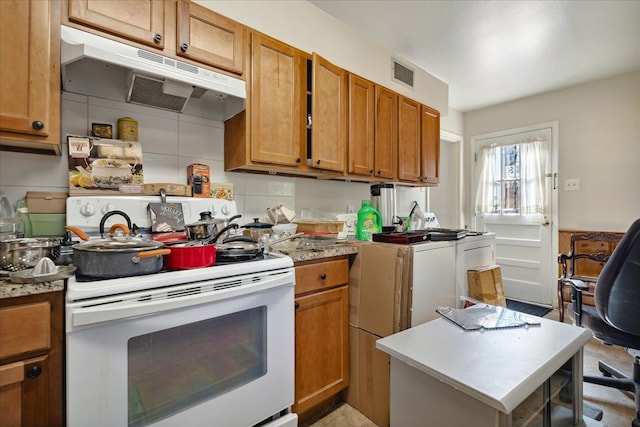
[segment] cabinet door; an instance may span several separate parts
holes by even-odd
[[[50,425],[48,392],[49,384],[49,368],[47,355],[23,361],[17,362],[0,366],[0,410],[3,426],[41,426]]]
[[[49,150],[59,154],[60,147],[59,134],[59,80],[59,6],[58,2],[7,0],[0,2],[0,81],[0,138],[18,142],[12,142],[7,145]]]
[[[421,173],[421,113],[420,104],[406,97],[400,96],[399,101],[398,115],[399,125],[398,158],[398,178],[403,181],[420,182],[422,178]]]
[[[323,400],[335,394],[348,386],[349,382],[348,329],[348,285],[302,297],[296,298],[295,327],[296,352],[295,375],[295,399],[292,411],[298,413],[302,413]]]
[[[99,29],[99,30],[159,49],[164,49],[165,34],[164,36],[165,4],[164,0],[141,0],[133,1],[111,0],[69,0],[69,20]]]
[[[440,146],[440,115],[438,111],[423,105],[422,108],[422,155],[421,159],[422,163],[422,177],[423,182],[431,184],[439,184],[439,168]]]
[[[196,61],[242,75],[244,71],[244,47],[245,27],[238,23],[197,4],[182,0],[178,2],[177,31],[177,54]]]
[[[312,167],[327,170],[341,172],[345,172],[346,154],[346,141],[347,127],[346,123],[347,85],[346,72],[314,53],[313,58],[312,81],[312,126],[311,155]]]
[[[297,166],[301,164],[301,146],[306,139],[303,123],[304,88],[303,79],[306,68],[301,52],[292,47],[264,35],[252,33],[251,47],[252,51],[250,103],[251,119],[251,161],[280,165]]]
[[[374,172],[374,146],[375,142],[374,133],[375,128],[374,117],[374,101],[375,91],[373,83],[350,73],[348,79],[349,94],[348,105],[348,173],[356,175],[371,176]]]
[[[397,175],[398,153],[398,95],[392,91],[382,87],[376,86],[375,91],[376,104],[375,117],[375,176],[384,179],[395,180]]]

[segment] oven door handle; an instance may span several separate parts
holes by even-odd
[[[177,296],[168,296],[168,290],[152,290],[133,293],[109,302],[68,308],[68,313],[71,317],[73,327],[80,327],[104,322],[120,320],[139,316],[155,314],[161,312],[233,298],[252,293],[267,291],[276,288],[294,285],[294,277],[293,268],[285,272],[272,274],[255,282],[222,289],[209,286],[212,282],[204,282],[185,286],[181,295]]]

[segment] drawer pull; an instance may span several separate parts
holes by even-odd
[[[36,378],[42,373],[42,369],[40,366],[36,365],[35,365],[27,371],[26,376],[31,379],[35,379]]]
[[[322,273],[320,276],[321,279],[324,280],[328,277],[327,276],[325,273]]]
[[[297,302],[295,302],[294,307],[295,310],[299,309],[299,303]]]

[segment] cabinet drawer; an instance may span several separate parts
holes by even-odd
[[[0,309],[0,359],[7,357],[32,351],[47,349],[50,347],[50,314],[51,310],[49,302],[38,302],[40,303],[27,304]]]
[[[349,271],[348,258],[337,260],[297,266],[295,268],[296,283],[295,288],[296,295],[329,288],[348,283],[349,275]]]

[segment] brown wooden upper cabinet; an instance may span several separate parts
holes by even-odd
[[[388,180],[395,180],[398,173],[398,96],[395,92],[376,85],[375,92],[375,100],[376,104],[375,117],[375,177]]]
[[[124,2],[116,0],[91,1],[87,0],[69,0],[69,20],[89,26],[111,34],[155,48],[164,49],[166,37],[164,33],[165,15],[165,2],[161,0],[151,0],[131,2]]]
[[[398,177],[400,181],[437,185],[439,181],[440,122],[439,112],[410,99],[400,96],[398,112],[399,122],[398,161]]]
[[[348,172],[349,176],[364,177],[371,181],[375,178],[383,180],[395,180],[397,173],[397,94],[391,91],[353,74],[349,74],[348,135]]]
[[[398,143],[398,177],[400,181],[404,181],[416,183],[422,182],[421,167],[421,155],[422,151],[421,146],[421,105],[417,102],[400,95],[398,107],[398,126],[399,130]]]
[[[422,116],[421,129],[422,141],[422,182],[429,184],[439,184],[439,178],[440,139],[440,113],[436,110],[426,106],[422,105],[421,110]]]
[[[302,155],[304,140],[304,114],[301,110],[304,101],[303,82],[305,62],[301,52],[294,48],[264,35],[252,33],[251,64],[252,68],[250,97],[251,113],[251,137],[253,141],[251,149],[251,161],[298,167],[302,162]]]
[[[375,88],[373,83],[356,75],[349,73],[348,80],[349,95],[348,102],[348,174],[353,175],[372,177],[374,173],[375,143]]]
[[[311,167],[318,169],[339,172],[345,172],[347,152],[347,75],[346,71],[332,64],[315,53],[312,57],[312,82],[311,89],[312,105],[310,114],[311,118],[311,140],[309,145],[311,150]]]
[[[177,22],[178,28],[177,55],[218,67],[237,74],[244,74],[244,47],[245,27],[238,23],[214,12],[202,6],[186,1],[179,1]]]
[[[296,171],[308,169],[306,165],[306,136],[305,125],[306,121],[305,96],[306,54],[286,44],[258,32],[251,32],[251,51],[250,84],[247,96],[247,109],[225,122],[225,170],[247,169],[252,170],[265,170]]]
[[[133,42],[162,51],[164,55],[176,58],[184,58],[238,75],[244,75],[244,51],[246,32],[246,27],[215,12],[188,0],[141,0],[124,2],[120,0],[68,0],[68,21]]]
[[[0,81],[0,146],[20,151],[33,151],[60,154],[60,74],[59,70],[60,56],[60,10],[58,2],[34,1],[0,1]]]

